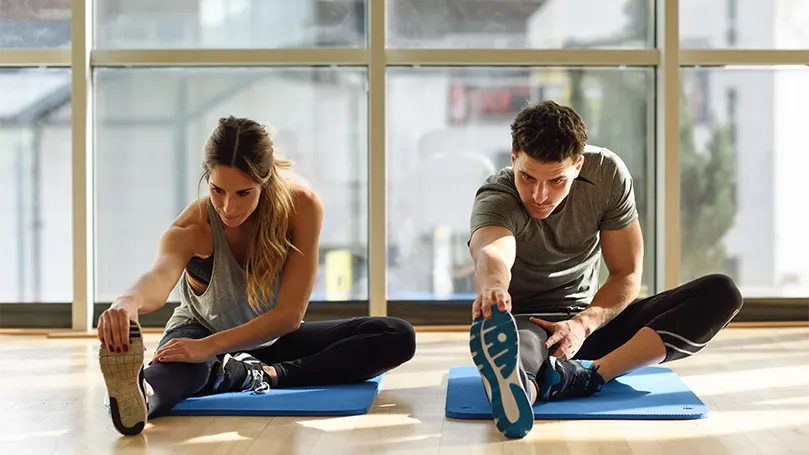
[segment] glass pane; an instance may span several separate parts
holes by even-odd
[[[26,48],[32,49],[55,48],[69,48],[71,41],[71,0],[0,0],[0,48],[9,48],[13,49]]]
[[[720,1],[680,0],[679,9],[680,44],[682,48],[705,49],[802,49],[809,48],[809,2],[804,0],[792,1],[758,0],[726,0]]]
[[[191,201],[208,193],[206,184],[199,185],[203,147],[219,118],[232,114],[271,124],[279,152],[296,162],[292,176],[317,192],[325,205],[325,218],[320,241],[320,265],[312,300],[367,299],[367,117],[366,70],[351,68],[226,68],[104,69],[95,70],[96,96],[95,135],[96,261],[96,302],[111,302],[151,266],[160,235]],[[176,292],[171,300],[180,299]]]
[[[0,190],[4,196],[0,200],[0,225],[0,302],[47,302],[52,303],[71,302],[73,289],[72,236],[71,109],[70,105],[71,83],[70,71],[66,69],[26,69],[0,69],[0,172]]]
[[[389,248],[388,288],[390,299],[413,300],[471,299],[475,291],[473,265],[467,249],[471,204],[477,189],[489,175],[510,164],[511,139],[510,124],[526,103],[549,99],[574,107],[588,124],[591,144],[607,147],[621,156],[633,174],[637,204],[645,237],[644,294],[652,291],[654,272],[654,166],[653,69],[515,68],[394,68],[388,72],[388,116],[387,121]],[[602,280],[607,277],[602,267]]]
[[[453,48],[542,49],[587,48],[645,48],[654,46],[654,23],[650,19],[653,14],[652,0],[506,0],[387,0],[387,46],[393,48]]]
[[[95,0],[95,47],[106,49],[249,48],[361,48],[366,46],[366,0],[168,0]]]
[[[734,279],[745,297],[809,296],[809,267],[805,264],[809,253],[806,231],[809,218],[805,193],[798,189],[799,182],[806,181],[805,171],[809,165],[805,144],[806,107],[809,102],[809,72],[804,68],[783,68],[776,69],[682,69],[684,103],[681,121],[681,254],[680,281],[685,282],[709,273],[724,273]]]

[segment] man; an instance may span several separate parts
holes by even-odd
[[[512,165],[491,176],[477,191],[471,217],[469,248],[474,262],[478,296],[473,305],[473,324],[470,335],[470,351],[483,379],[498,429],[509,437],[524,437],[533,426],[533,403],[592,395],[613,378],[642,367],[670,361],[697,353],[735,316],[742,306],[742,297],[731,279],[722,275],[710,275],[637,302],[641,281],[644,246],[635,203],[631,174],[619,156],[606,149],[587,145],[587,128],[576,111],[549,100],[524,108],[512,123]],[[609,274],[603,286],[598,289],[598,272],[602,254]]]

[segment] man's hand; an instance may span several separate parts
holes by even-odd
[[[492,316],[492,306],[495,304],[500,312],[511,311],[511,298],[507,290],[501,287],[491,287],[484,290],[478,294],[473,304],[473,319],[476,319],[482,315],[486,320]]]
[[[586,337],[586,329],[582,323],[573,319],[569,320],[552,323],[535,317],[529,319],[547,331],[549,335],[545,344],[545,348],[549,349],[556,344],[556,349],[549,354],[561,360],[571,360],[581,347]]]
[[[168,342],[156,351],[150,364],[157,362],[184,362],[193,363],[203,361],[215,355],[213,344],[205,339],[175,338]]]

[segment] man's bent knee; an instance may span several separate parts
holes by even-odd
[[[712,301],[710,303],[715,315],[726,323],[728,322],[739,312],[743,305],[743,298],[740,291],[732,279],[726,275],[720,274],[714,274],[703,277],[704,282],[702,285],[703,292],[710,297]]]

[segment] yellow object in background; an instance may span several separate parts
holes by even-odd
[[[347,300],[350,296],[352,284],[352,254],[347,250],[334,250],[326,253],[325,258],[325,270],[326,280],[325,287],[327,300]]]

